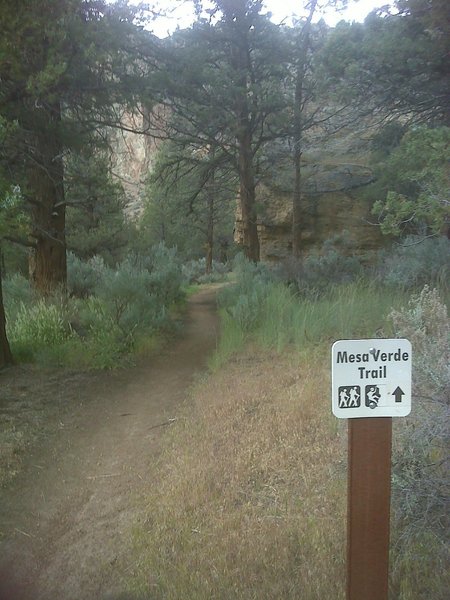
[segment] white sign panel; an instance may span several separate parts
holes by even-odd
[[[341,340],[334,343],[332,349],[332,413],[339,418],[388,417],[398,417],[407,416],[411,410],[411,392],[412,354],[411,343],[406,339],[368,339],[364,340]]]

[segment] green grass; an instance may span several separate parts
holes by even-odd
[[[362,280],[356,283],[333,287],[326,296],[316,299],[303,298],[296,296],[286,287],[280,284],[272,283],[267,284],[267,292],[262,298],[260,306],[256,307],[259,316],[253,320],[255,324],[246,335],[232,311],[224,309],[222,313],[222,332],[217,354],[211,363],[216,367],[220,366],[235,352],[240,350],[247,339],[253,339],[261,347],[279,352],[291,345],[297,352],[309,344],[340,339],[376,337],[383,329],[385,336],[390,334],[386,318],[391,310],[407,304],[409,296],[407,292],[397,288],[383,288]],[[255,311],[255,306],[247,309]]]

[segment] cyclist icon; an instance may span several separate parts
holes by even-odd
[[[369,385],[371,386],[366,386],[365,393],[365,405],[371,409],[375,409],[378,405],[381,395],[380,391],[378,386],[374,385]]]

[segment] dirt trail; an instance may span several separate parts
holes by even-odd
[[[128,598],[120,589],[120,580],[126,567],[126,551],[131,528],[145,509],[145,491],[151,483],[163,436],[177,412],[195,375],[203,369],[216,343],[217,323],[215,308],[215,289],[200,292],[190,299],[186,326],[182,337],[150,364],[96,379],[83,392],[83,400],[74,412],[67,416],[49,445],[45,444],[28,457],[24,470],[7,489],[0,492],[0,530],[3,536],[0,546],[0,600],[116,600]]]

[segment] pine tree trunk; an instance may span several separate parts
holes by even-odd
[[[206,252],[206,263],[205,270],[206,274],[211,274],[213,267],[213,258],[214,236],[214,185],[208,187],[207,191],[208,195],[207,200],[207,229]]]
[[[65,290],[67,281],[65,229],[64,168],[62,157],[62,147],[59,140],[58,127],[60,116],[59,105],[54,105],[52,111],[47,113],[48,125],[48,130],[42,129],[36,143],[36,159],[30,167],[28,180],[29,186],[28,193],[32,207],[33,228],[32,235],[35,240],[36,247],[31,265],[31,271],[32,281],[35,287],[41,294],[46,295],[57,289]]]
[[[0,368],[4,368],[2,367],[13,364],[13,359],[10,348],[6,333],[6,320],[3,301],[2,286],[2,272],[0,266]]]
[[[293,160],[295,181],[294,179],[293,204],[292,233],[292,253],[295,258],[300,258],[302,253],[303,206],[302,205],[302,181],[301,164],[303,137],[303,128],[304,126],[303,115],[305,100],[305,85],[308,68],[308,54],[310,47],[310,42],[311,24],[317,5],[317,0],[311,0],[309,7],[309,13],[301,31],[299,41],[297,70],[294,96],[293,141],[294,151]]]
[[[302,180],[301,159],[302,155],[301,146],[301,124],[300,126],[300,133],[294,135],[294,142],[295,146],[294,151],[294,191],[292,197],[292,255],[296,258],[300,258],[302,251],[302,221],[303,217],[302,196]]]
[[[254,174],[250,127],[248,119],[241,119],[243,126],[239,141],[239,170],[240,192],[240,201],[242,218],[243,236],[243,244],[246,257],[253,262],[258,262],[260,258],[260,248],[257,224],[256,197],[256,187]]]
[[[237,129],[238,163],[240,190],[239,191],[243,233],[243,246],[246,257],[253,262],[258,262],[260,258],[260,249],[257,224],[253,144],[253,129],[251,121],[251,110],[249,105],[248,86],[249,77],[252,70],[250,44],[248,37],[249,33],[249,24],[246,18],[247,3],[243,0],[229,2],[221,4],[234,39],[231,48],[230,61],[235,73],[235,94],[234,105],[237,122]]]
[[[295,258],[300,258],[302,251],[302,220],[303,216],[302,203],[302,190],[301,167],[302,145],[302,120],[301,109],[303,94],[302,95],[303,82],[299,73],[297,77],[294,102],[294,154],[293,158],[294,168],[294,185],[292,211],[292,253]]]

